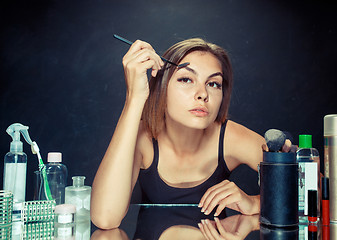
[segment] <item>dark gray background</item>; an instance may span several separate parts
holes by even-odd
[[[263,135],[267,129],[276,128],[291,132],[297,145],[298,134],[304,133],[313,134],[313,144],[320,152],[323,159],[323,115],[337,112],[336,89],[337,23],[336,19],[337,5],[322,1],[277,1],[259,0],[255,1],[233,0],[156,1],[150,0],[135,1],[81,0],[28,1],[2,0],[0,6],[1,43],[0,66],[1,85],[0,92],[0,155],[4,156],[8,152],[11,139],[4,130],[11,124],[17,122],[28,125],[31,138],[39,144],[45,162],[49,151],[59,151],[63,153],[63,160],[69,171],[68,185],[73,175],[86,175],[86,185],[90,185],[112,135],[125,100],[125,85],[121,61],[129,46],[114,39],[112,34],[116,33],[131,40],[141,39],[150,42],[158,53],[162,53],[170,46],[178,41],[193,37],[202,37],[223,47],[229,51],[234,69],[234,86],[230,110],[230,118]],[[244,167],[233,173],[232,179],[251,193],[257,193],[256,173]],[[37,169],[36,156],[31,154],[29,146],[25,143],[24,150],[28,156],[27,189],[27,200],[31,200],[33,187],[33,171]],[[0,175],[2,182],[3,162]]]

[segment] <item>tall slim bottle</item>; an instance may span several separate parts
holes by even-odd
[[[25,201],[26,183],[27,156],[22,150],[16,149],[17,150],[11,149],[11,151],[6,154],[4,160],[4,177],[3,184],[4,190],[12,191],[13,195],[13,210],[15,211],[20,210],[20,204]]]
[[[330,213],[330,222],[337,223],[337,114],[331,114],[324,117],[324,166],[324,171],[325,177],[329,178],[330,204],[329,203]]]
[[[16,123],[9,126],[6,131],[12,138],[12,142],[10,144],[10,152],[7,153],[4,158],[3,188],[5,190],[11,191],[13,194],[13,221],[19,220],[20,216],[21,207],[21,203],[25,201],[26,185],[27,155],[23,151],[23,144],[20,140],[20,131],[26,130],[29,128],[20,124]]]
[[[296,154],[296,159],[299,165],[299,182],[298,186],[299,190],[299,216],[301,222],[307,221],[307,217],[303,217],[308,215],[308,190],[317,190],[317,199],[320,200],[320,159],[318,150],[312,147],[312,135],[299,135],[299,148]],[[317,216],[320,217],[320,201],[317,201]]]

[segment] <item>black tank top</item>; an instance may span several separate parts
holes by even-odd
[[[154,154],[154,158],[152,163],[150,167],[146,169],[141,169],[138,178],[142,193],[142,203],[177,203],[183,204],[186,203],[199,203],[204,193],[211,187],[229,178],[230,172],[225,162],[223,154],[223,148],[224,136],[227,120],[221,127],[219,140],[218,153],[218,166],[210,177],[205,181],[199,185],[193,187],[185,188],[178,188],[170,186],[163,181],[159,175],[157,167],[158,167],[159,151],[158,146],[158,142],[153,139]]]

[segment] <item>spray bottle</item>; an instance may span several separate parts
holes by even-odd
[[[23,151],[23,144],[20,140],[20,132],[28,132],[28,127],[18,123],[16,123],[9,126],[6,131],[12,138],[12,142],[10,144],[10,151],[5,155],[4,160],[3,188],[12,192],[13,194],[13,211],[20,211],[21,203],[25,201],[26,183],[27,156]]]
[[[13,202],[14,200],[13,208],[13,220],[15,220],[15,214],[20,213],[22,204],[25,200],[26,180],[27,159],[27,155],[23,151],[23,144],[20,140],[20,133],[22,134],[27,143],[31,145],[31,149],[33,154],[37,154],[39,163],[39,169],[42,173],[43,177],[46,181],[45,190],[48,200],[52,200],[52,199],[48,183],[46,177],[45,169],[39,150],[38,146],[36,142],[31,140],[29,136],[28,131],[29,127],[23,125],[19,123],[14,123],[7,128],[6,132],[12,137],[12,141],[10,145],[10,151],[5,155],[4,162],[3,189],[11,191],[13,194]]]

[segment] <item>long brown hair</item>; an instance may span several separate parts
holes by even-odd
[[[227,116],[229,106],[233,80],[231,63],[227,52],[223,48],[199,38],[192,38],[177,43],[171,47],[164,53],[163,57],[174,63],[179,63],[188,54],[195,51],[202,51],[211,53],[218,59],[222,66],[223,76],[223,82],[222,86],[223,98],[218,114],[215,120],[216,122],[223,123]],[[172,76],[176,68],[176,67],[166,62],[162,69],[158,73],[156,77],[151,77],[149,83],[150,93],[143,110],[142,118],[144,126],[153,138],[157,138],[158,134],[165,127],[165,116],[167,92],[168,83]]]

